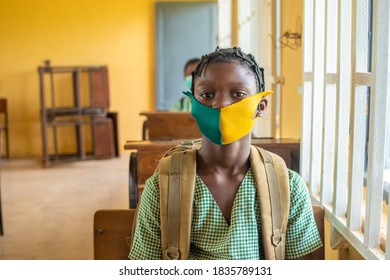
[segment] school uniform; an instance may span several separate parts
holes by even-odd
[[[189,259],[200,260],[240,260],[263,259],[263,252],[259,204],[254,176],[250,168],[242,181],[235,197],[231,214],[231,220],[228,224],[210,192],[199,176],[196,176],[193,205],[193,210]],[[303,179],[294,171],[288,169],[290,190],[290,211],[286,234],[286,259],[296,259],[311,253],[322,246],[320,236],[313,216],[309,193]],[[129,254],[129,259],[142,259],[147,260],[162,259],[160,223],[160,210],[159,179],[157,173],[147,180],[140,203],[140,209],[138,217],[138,223],[134,235],[134,240],[132,248]]]

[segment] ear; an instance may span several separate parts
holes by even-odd
[[[256,117],[263,117],[264,113],[264,111],[266,108],[268,104],[268,100],[264,98],[263,98],[258,105],[256,112]]]

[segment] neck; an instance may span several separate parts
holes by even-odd
[[[230,144],[226,145],[219,145],[212,142],[204,136],[202,146],[198,153],[197,159],[198,163],[198,172],[213,172],[220,171],[232,173],[239,172],[243,170],[247,170],[249,167],[250,141],[250,135],[247,135],[239,140]]]

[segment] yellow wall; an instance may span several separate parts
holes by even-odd
[[[119,142],[121,149],[127,140],[141,139],[143,117],[139,116],[140,111],[154,109],[154,52],[154,32],[155,0],[117,0],[113,1],[93,0],[38,0],[32,1],[24,0],[0,1],[0,96],[8,99],[10,141],[11,157],[23,157],[42,156],[41,135],[39,89],[37,67],[41,65],[45,59],[50,59],[53,66],[64,65],[107,65],[109,70],[110,102],[110,110],[119,113]]]
[[[301,95],[298,92],[298,88],[302,80],[302,46],[295,50],[285,47],[282,48],[282,75],[285,79],[285,83],[282,87],[281,100],[281,128],[280,132],[282,138],[293,138],[300,139],[301,135],[301,121],[302,99]],[[302,0],[282,0],[281,4],[282,6],[282,35],[285,31],[296,32],[301,32],[303,6],[302,5]]]
[[[126,0],[105,1],[87,0],[39,0],[35,1],[15,0],[14,1],[0,1],[0,32],[2,44],[0,44],[0,96],[8,99],[9,112],[11,157],[28,157],[41,155],[41,129],[39,111],[39,89],[37,69],[45,59],[50,59],[53,65],[84,65],[97,64],[108,65],[109,72],[111,111],[119,112],[119,124],[120,148],[128,139],[141,139],[142,119],[139,115],[140,111],[154,109],[154,62],[154,30],[155,0],[132,1]],[[281,119],[281,137],[300,138],[301,114],[301,97],[298,93],[298,86],[301,82],[302,48],[295,50],[283,48],[282,53],[283,66],[282,73],[286,81],[282,88]],[[302,1],[283,0],[282,5],[282,31],[299,28],[302,11]],[[65,143],[71,145],[74,137],[69,137]]]
[[[350,245],[346,246],[349,248],[343,249],[332,249],[330,245],[330,237],[331,227],[329,222],[325,219],[325,246],[324,244],[325,252],[325,259],[328,260],[363,260],[363,257]]]

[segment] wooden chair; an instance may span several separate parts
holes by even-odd
[[[94,219],[94,260],[123,260],[128,259],[129,250],[128,240],[132,238],[131,231],[136,209],[103,209],[95,212]],[[313,206],[314,215],[320,234],[323,245],[324,243],[324,210],[319,206]],[[313,251],[312,258],[314,260],[324,260],[324,247],[322,247],[314,252]]]
[[[8,123],[8,118],[7,103],[7,99],[3,98],[0,98],[0,114],[4,115],[1,122],[0,127],[1,130],[4,131],[5,147],[5,154],[3,157],[3,152],[1,148],[0,152],[3,158],[9,158],[9,142]],[[0,139],[1,142],[3,140],[1,139]]]
[[[129,178],[128,182],[129,186],[129,208],[135,209],[141,196],[145,182],[150,176],[152,176],[156,168],[161,157],[171,148],[176,145],[180,143],[180,141],[142,141],[137,144],[133,144],[136,151],[130,153],[129,168]],[[128,141],[127,146],[131,145]]]
[[[128,259],[129,250],[128,241],[131,237],[133,220],[134,220],[135,209],[102,209],[95,212],[94,217],[94,260],[124,260]]]

